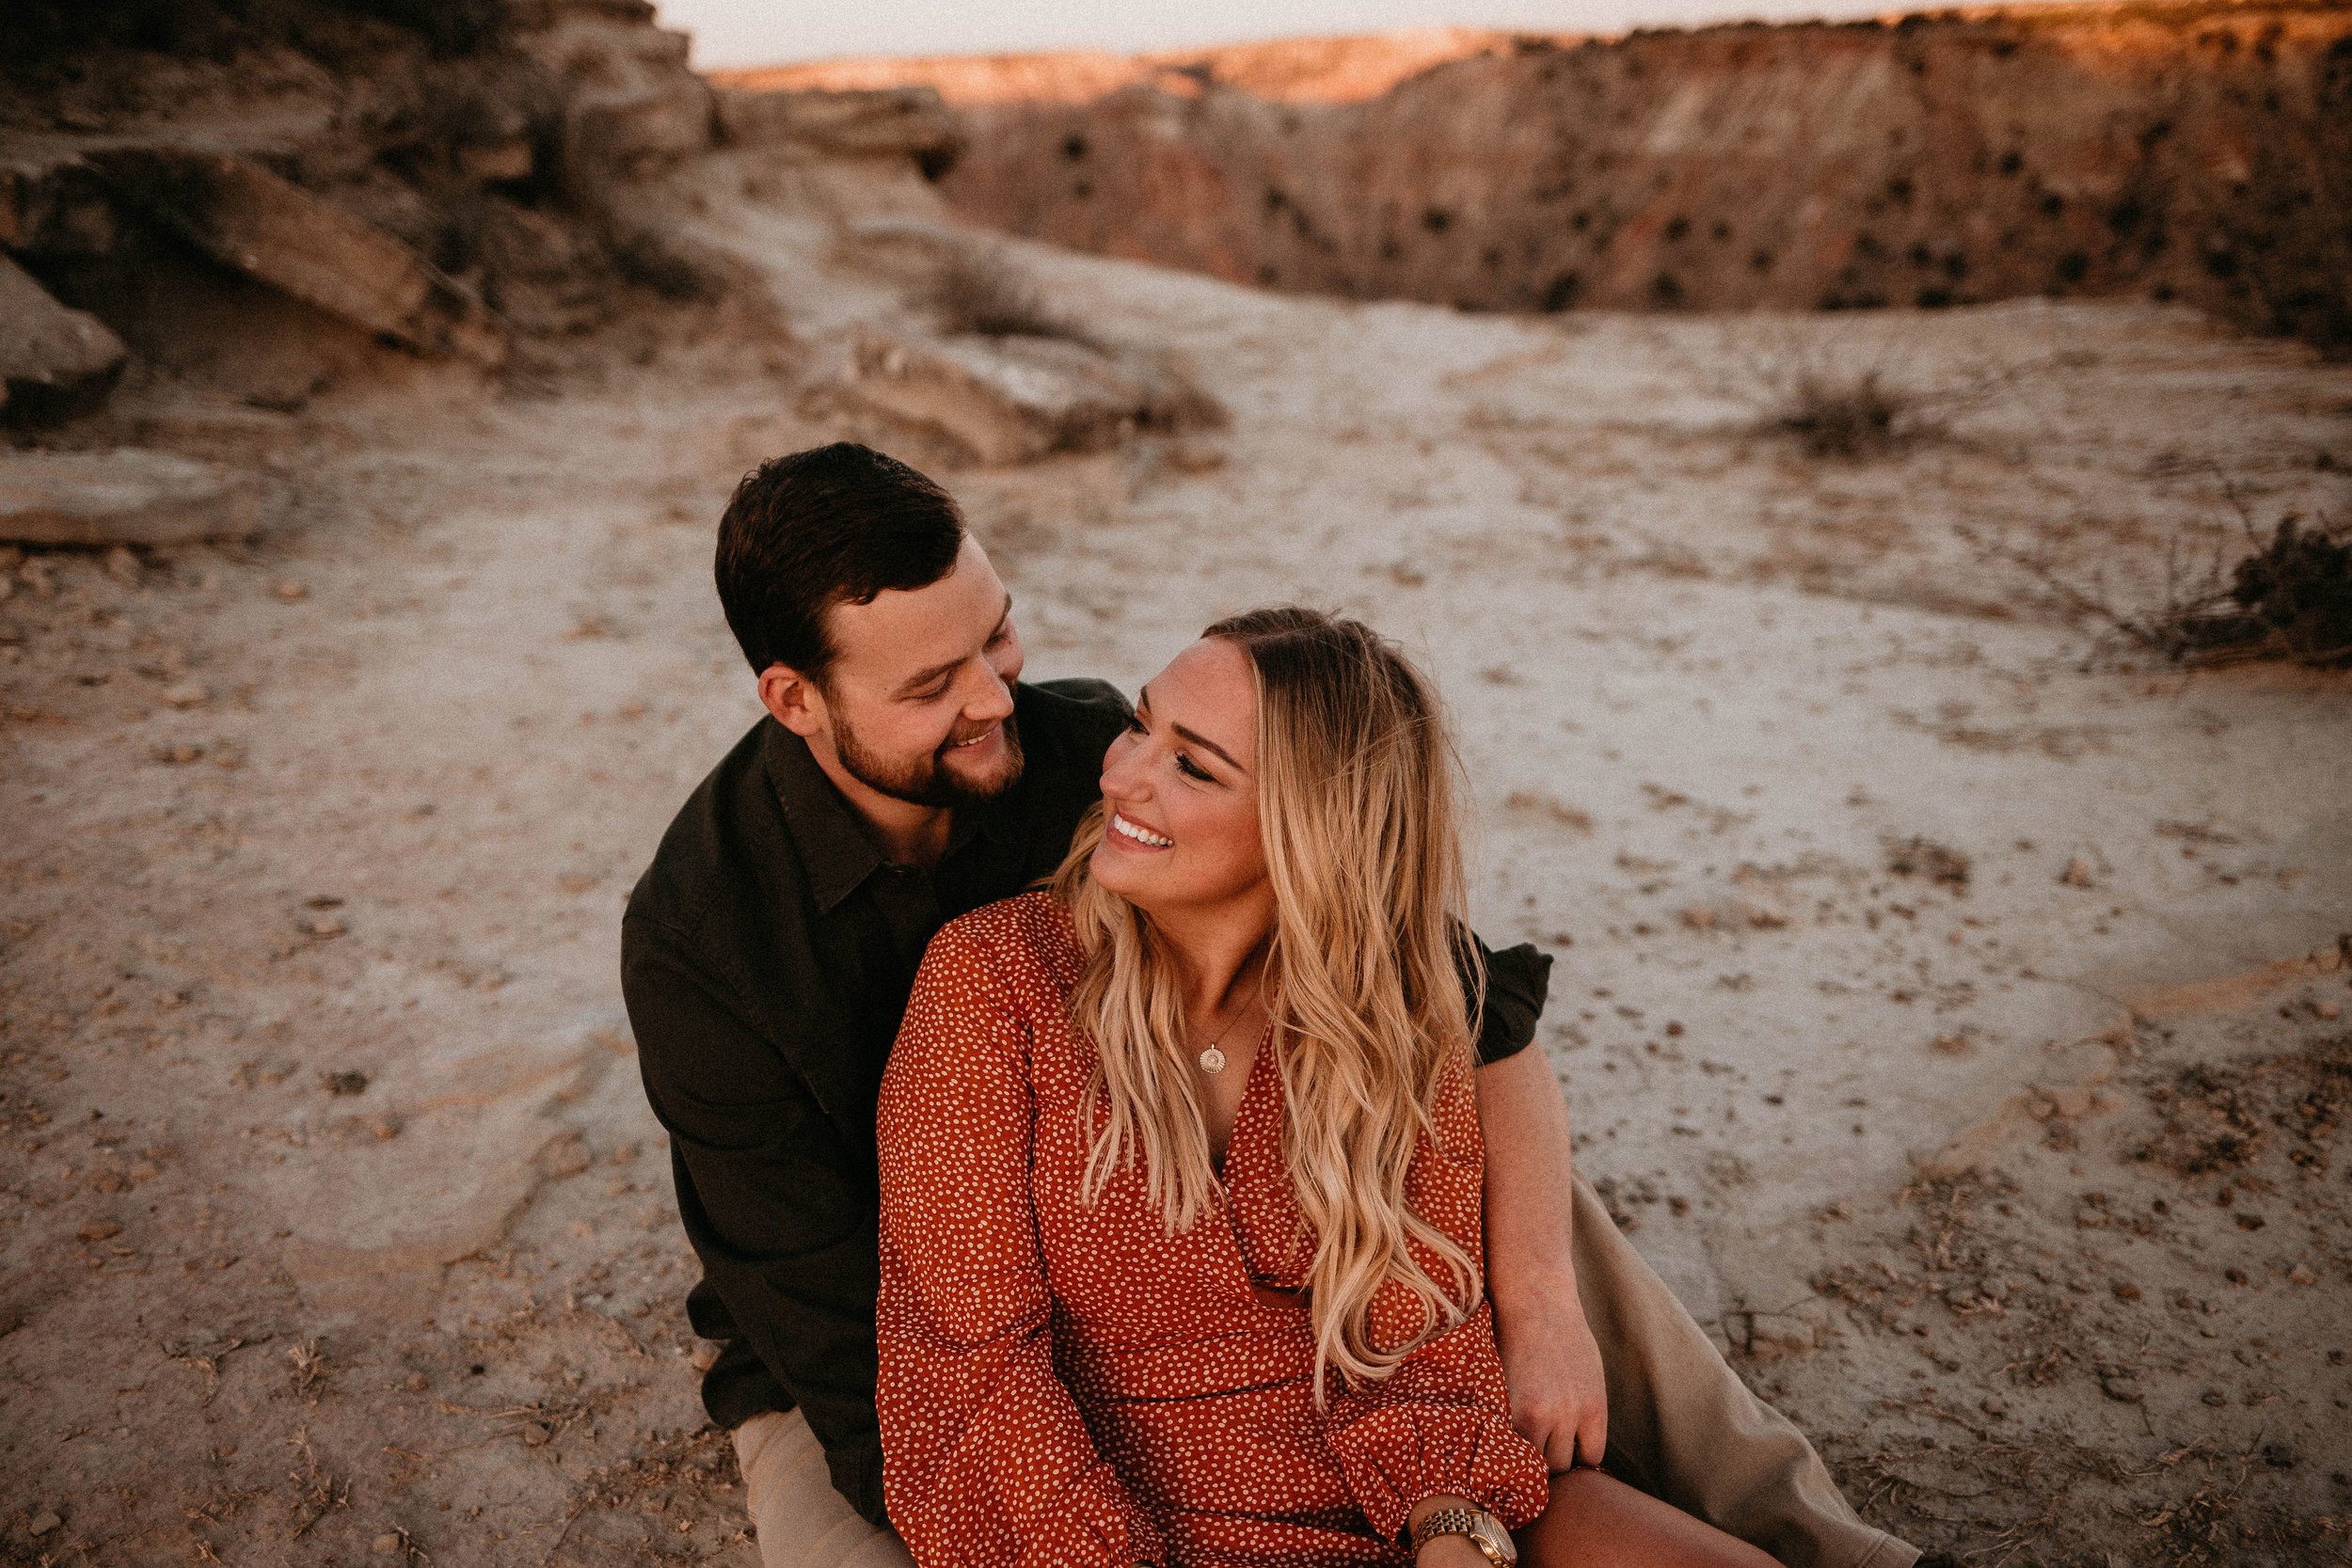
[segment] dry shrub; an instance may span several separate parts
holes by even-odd
[[[2143,640],[2175,659],[2212,663],[2261,658],[2294,659],[2314,664],[2352,662],[2352,539],[2338,541],[2326,525],[2305,532],[2296,515],[2280,519],[2268,542],[2240,560],[2233,570],[2229,587],[2206,599],[2153,619]]]
[[[1887,383],[1876,369],[1847,378],[1833,378],[1808,372],[1798,376],[1781,406],[1767,418],[1769,429],[1795,437],[1807,456],[1860,458],[1883,454],[1928,428],[1919,419],[1916,395]]]
[[[927,303],[939,316],[943,331],[993,337],[1025,336],[1058,339],[1096,348],[1101,346],[1090,333],[1048,304],[1036,281],[1019,262],[999,246],[961,250],[944,264],[927,297]]]
[[[2224,494],[2238,515],[2249,549],[2225,574],[2219,548],[2202,571],[2184,572],[2177,539],[2168,559],[2166,593],[2159,606],[2138,614],[2125,614],[2113,607],[2095,578],[2088,590],[2067,581],[2032,555],[1993,548],[1990,552],[2024,567],[2075,612],[2106,623],[2110,636],[2184,664],[2209,667],[2261,659],[2291,660],[2320,667],[2352,666],[2352,536],[2323,517],[2307,531],[2299,513],[2283,515],[2265,541],[2234,489],[2224,480]]]

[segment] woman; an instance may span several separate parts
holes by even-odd
[[[1392,1564],[1464,1568],[1507,1560],[1514,1528],[1535,1562],[1763,1564],[1763,1556],[1591,1471],[1549,1479],[1540,1454],[1514,1432],[1481,1276],[1482,1153],[1470,1075],[1471,1028],[1454,958],[1464,897],[1450,750],[1433,691],[1415,669],[1359,623],[1277,609],[1219,622],[1145,689],[1134,723],[1104,757],[1104,797],[1049,890],[989,907],[946,927],[930,945],[882,1091],[881,1417],[889,1514],[920,1563]]]

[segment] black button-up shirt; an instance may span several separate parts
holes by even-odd
[[[801,739],[770,718],[755,726],[688,800],[633,893],[623,923],[622,980],[648,1100],[669,1136],[680,1217],[705,1274],[687,1300],[694,1332],[723,1344],[702,1386],[709,1417],[729,1429],[761,1411],[801,1408],[826,1452],[834,1485],[870,1521],[882,1521],[881,1454],[874,1403],[879,1265],[876,1107],[880,1081],[928,941],[945,922],[1023,890],[1057,867],[1098,789],[1104,752],[1131,717],[1126,702],[1101,681],[1066,681],[1015,689],[1015,721],[1027,761],[1020,783],[998,800],[957,810],[947,850],[930,870],[886,863]],[[1479,1056],[1492,1062],[1526,1046],[1544,1001],[1549,958],[1525,945],[1488,957],[1488,1001]]]

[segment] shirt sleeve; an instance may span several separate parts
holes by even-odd
[[[889,1516],[917,1560],[930,1565],[1111,1565],[1165,1560],[1157,1531],[1098,1451],[1052,1361],[1050,1303],[1029,1188],[1033,1119],[1025,1027],[998,994],[985,950],[951,924],[930,945],[882,1087],[879,1120],[882,1181],[882,1284],[878,1321],[880,1381],[877,1390]]]
[[[1547,1000],[1551,958],[1530,942],[1499,951],[1490,949],[1477,934],[1465,928],[1461,934],[1469,939],[1456,944],[1456,956],[1466,994],[1472,994],[1478,974],[1472,963],[1483,967],[1486,984],[1485,1004],[1476,1051],[1478,1066],[1489,1066],[1517,1054],[1531,1043]]]
[[[870,1522],[882,1521],[881,1449],[874,1407],[873,1307],[878,1287],[877,1235],[869,1164],[851,1156],[834,1123],[771,1044],[722,1003],[680,943],[658,925],[631,919],[624,927],[622,980],[649,1103],[670,1137],[680,1217],[726,1321],[695,1327],[749,1348],[787,1396],[777,1408],[800,1407],[824,1449],[834,1487]],[[729,1425],[755,1413],[736,1400],[713,1401],[707,1382],[705,1396],[714,1420]]]
[[[1466,1497],[1515,1528],[1540,1515],[1549,1499],[1549,1467],[1541,1453],[1511,1427],[1509,1399],[1488,1306],[1483,1302],[1462,1323],[1422,1344],[1384,1380],[1349,1384],[1332,1398],[1326,1438],[1359,1506],[1375,1530],[1391,1541],[1401,1538],[1411,1508],[1428,1496]],[[1469,1071],[1450,1069],[1439,1086],[1433,1132],[1423,1132],[1406,1176],[1407,1197],[1415,1212],[1446,1233],[1483,1267],[1482,1214],[1483,1152]],[[1375,1343],[1399,1344],[1420,1326],[1418,1308],[1402,1288],[1391,1286],[1375,1301],[1370,1327]],[[1441,1282],[1434,1255],[1421,1259]]]

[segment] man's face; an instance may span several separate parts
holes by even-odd
[[[949,575],[920,589],[884,592],[869,604],[834,606],[828,626],[837,652],[821,688],[823,732],[844,771],[880,795],[920,805],[946,806],[994,798],[1017,783],[1023,764],[1010,691],[1024,665],[1024,653],[1010,619],[1010,597],[977,541],[967,538]]]

